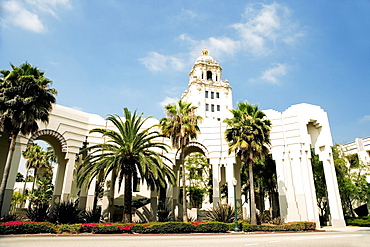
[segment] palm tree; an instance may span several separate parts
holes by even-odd
[[[0,83],[0,131],[8,132],[11,138],[9,149],[0,188],[0,210],[3,206],[4,195],[15,147],[17,137],[19,133],[26,135],[36,132],[38,129],[37,121],[48,122],[49,117],[49,113],[52,109],[52,104],[56,101],[55,96],[58,92],[50,86],[52,81],[45,77],[43,72],[37,68],[26,62],[18,66],[11,65],[13,71],[5,70],[1,70]]]
[[[116,115],[108,115],[107,120],[113,123],[118,131],[97,128],[90,131],[90,133],[100,133],[104,137],[108,138],[108,142],[101,144],[97,144],[87,148],[88,153],[77,173],[77,182],[80,187],[84,186],[88,187],[94,178],[96,178],[102,172],[105,179],[109,173],[113,173],[118,179],[120,189],[123,180],[124,178],[124,203],[123,222],[132,222],[131,212],[132,196],[132,181],[136,174],[140,174],[142,179],[147,181],[148,185],[166,187],[166,181],[174,183],[174,175],[171,168],[162,161],[168,159],[162,154],[167,151],[168,146],[163,143],[154,141],[156,138],[163,137],[158,132],[151,129],[155,126],[147,128],[143,128],[144,124],[149,117],[144,119],[142,117],[143,114],[139,115],[136,112],[132,113],[126,108],[124,108],[124,114],[125,120],[123,120]]]
[[[27,159],[26,164],[25,162],[26,170],[26,177],[28,176],[29,172],[30,169],[34,169],[34,177],[33,181],[31,194],[33,193],[35,184],[36,183],[37,169],[45,166],[48,164],[44,164],[48,161],[45,158],[44,152],[40,146],[36,144],[35,144],[28,146],[24,152],[22,153],[24,158]],[[26,186],[26,182],[28,181],[25,181],[22,196],[22,200],[23,200],[25,192]]]
[[[181,154],[182,175],[183,195],[183,221],[188,222],[187,212],[186,197],[186,181],[184,160],[185,158],[185,150],[190,141],[196,139],[198,134],[200,131],[198,124],[202,119],[201,117],[196,115],[195,111],[197,107],[193,106],[189,103],[179,100],[177,104],[169,104],[165,106],[165,109],[167,117],[160,120],[160,127],[164,135],[172,140],[172,147],[180,150]]]
[[[238,103],[238,109],[230,110],[233,115],[233,118],[225,119],[225,123],[229,126],[225,133],[225,137],[229,144],[229,153],[234,152],[238,156],[239,156],[244,166],[247,166],[249,171],[250,187],[251,222],[251,224],[256,224],[256,210],[254,190],[253,171],[253,164],[256,160],[261,159],[268,153],[268,149],[267,145],[270,143],[269,134],[271,123],[263,112],[259,110],[257,105],[252,105],[247,102],[242,103]]]

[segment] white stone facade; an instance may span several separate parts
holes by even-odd
[[[281,215],[285,221],[314,221],[319,223],[315,192],[310,161],[310,146],[314,147],[324,164],[327,182],[330,208],[333,226],[345,226],[344,222],[333,163],[331,151],[332,141],[327,115],[320,107],[307,104],[300,104],[292,106],[282,113],[272,110],[266,110],[265,113],[272,122],[271,141],[271,152],[276,162],[280,200],[280,207]],[[201,132],[198,137],[186,150],[186,155],[192,152],[199,152],[204,154],[212,166],[213,176],[213,204],[216,205],[220,200],[220,187],[226,183],[231,185],[234,178],[239,180],[240,163],[235,158],[234,154],[228,154],[228,145],[224,138],[224,133],[227,127],[223,120],[232,116],[229,110],[232,109],[232,89],[228,81],[222,81],[222,67],[204,50],[202,55],[195,62],[189,74],[188,90],[182,95],[182,99],[189,102],[198,107],[197,114],[203,117],[203,122],[199,125]],[[88,146],[104,142],[103,138],[96,134],[89,134],[89,130],[96,128],[113,128],[102,117],[55,104],[48,124],[40,124],[39,132],[29,137],[19,136],[7,186],[7,192],[5,200],[9,205],[21,154],[25,150],[27,145],[38,139],[47,141],[54,149],[58,158],[57,180],[55,185],[54,202],[76,198],[78,193],[74,181],[75,169],[78,164],[78,153],[87,137]],[[106,207],[123,203],[121,194],[115,189],[115,193],[106,191],[102,204]],[[7,135],[0,139],[0,172],[1,177],[7,151]],[[167,191],[166,197],[172,198],[174,206],[181,210],[178,201],[180,183],[177,183]],[[157,204],[157,194],[146,190],[146,186],[142,186],[140,192],[134,192],[134,197],[142,197],[151,198],[153,204]],[[92,204],[94,183],[87,192],[80,195],[80,202],[88,207]],[[179,173],[180,157],[178,150],[170,150],[168,157],[172,160],[175,173]],[[232,185],[228,187],[228,202],[234,204],[234,189]],[[151,119],[146,123],[146,127],[159,123],[157,119]],[[237,185],[237,198],[240,204],[240,181]],[[166,144],[171,145],[170,139],[165,139]],[[4,207],[2,211],[6,212],[9,207]]]

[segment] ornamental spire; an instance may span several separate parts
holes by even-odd
[[[208,56],[208,51],[205,47],[202,52],[202,56]]]

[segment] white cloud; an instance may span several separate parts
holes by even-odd
[[[46,31],[45,27],[40,20],[38,15],[31,12],[24,8],[20,2],[18,1],[4,1],[2,9],[3,7],[2,13],[4,14],[3,18],[1,18],[4,23],[8,25],[14,25],[26,30],[39,33]]]
[[[370,122],[370,115],[366,115],[364,116],[357,121],[360,123],[365,123]]]
[[[165,106],[169,104],[174,104],[178,102],[179,100],[178,98],[166,97],[163,101],[159,103],[162,108]]]
[[[145,67],[146,67],[151,71],[161,71],[170,69],[173,70],[180,71],[185,67],[185,63],[180,59],[176,57],[163,55],[156,52],[149,52],[147,56],[139,59]]]
[[[1,18],[2,25],[9,26],[15,26],[32,32],[41,33],[46,32],[47,28],[44,23],[46,23],[44,13],[49,14],[56,18],[59,7],[70,8],[71,6],[68,0],[9,0],[2,3],[2,11],[3,16]]]
[[[287,66],[283,64],[279,64],[279,63],[273,67],[266,70],[262,72],[261,79],[265,81],[272,82],[270,83],[278,84],[278,79],[277,77],[281,76],[286,75],[287,71]]]
[[[291,45],[301,38],[304,34],[298,24],[291,20],[290,11],[286,6],[277,3],[273,3],[268,5],[262,4],[249,5],[244,14],[245,18],[245,22],[235,23],[229,26],[235,31],[235,37],[229,37],[225,36],[219,37],[212,37],[202,40],[198,40],[187,34],[182,34],[178,36],[178,40],[189,44],[189,52],[186,54],[179,54],[175,56],[165,56],[155,52],[149,52],[147,57],[140,59],[147,68],[152,71],[162,71],[174,66],[178,70],[182,69],[194,62],[195,59],[201,55],[200,53],[205,47],[210,51],[210,55],[221,60],[225,56],[232,56],[239,52],[244,51],[255,56],[266,56],[270,54],[275,46],[279,44]],[[270,72],[266,71],[265,80],[276,83],[276,77],[274,74],[278,75],[279,72]],[[280,67],[280,73],[285,73],[283,70],[284,67]],[[180,60],[179,57],[186,57]],[[191,15],[191,11],[187,14]],[[187,62],[186,66],[184,61]]]

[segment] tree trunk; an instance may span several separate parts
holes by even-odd
[[[5,166],[2,180],[0,188],[0,214],[2,217],[2,211],[7,182],[9,177],[10,170],[14,152],[16,143],[16,140],[18,133],[11,135],[11,141],[7,158]]]
[[[182,176],[183,194],[183,222],[188,222],[187,209],[187,204],[186,197],[187,199],[186,192],[186,179],[185,174],[186,176],[185,169],[184,158],[184,154],[185,148],[182,148],[181,156],[182,170]]]
[[[128,173],[124,175],[125,180],[124,197],[124,202],[123,221],[124,223],[128,223],[132,222],[131,206],[132,204],[132,172],[126,172]]]
[[[250,188],[250,192],[251,216],[251,224],[257,224],[256,213],[255,196],[254,190],[253,167],[253,162],[251,161],[249,161],[249,172]]]
[[[24,184],[22,195],[20,208],[21,207],[22,209],[23,205],[24,197],[26,189],[27,179],[29,171],[29,169],[27,168],[25,181]]]

